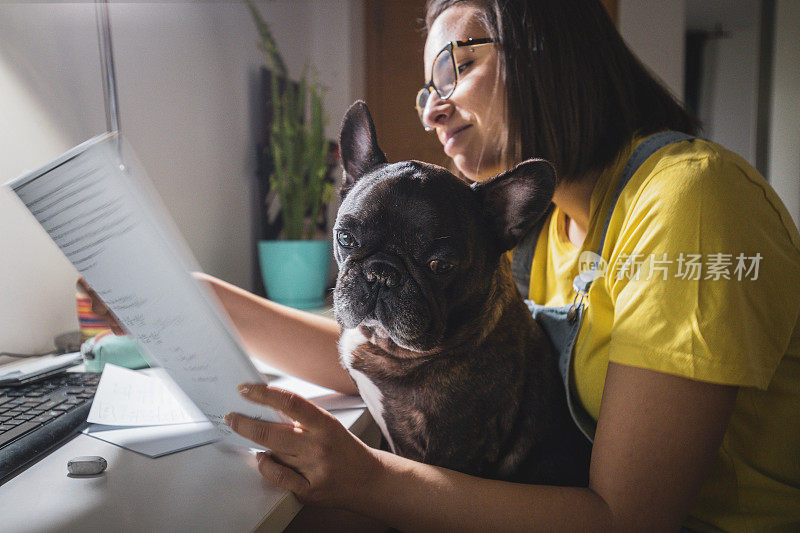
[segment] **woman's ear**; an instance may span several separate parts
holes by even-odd
[[[364,175],[380,165],[388,163],[385,156],[378,145],[374,125],[367,106],[364,102],[359,100],[350,106],[345,115],[341,127],[339,144],[344,176],[340,194],[343,199],[356,182]]]
[[[522,238],[546,211],[551,202],[555,187],[555,170],[549,162],[541,159],[529,159],[487,181],[473,184],[472,188],[479,196],[486,220],[496,235],[503,251],[514,248]]]

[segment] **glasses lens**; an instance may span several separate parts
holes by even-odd
[[[419,119],[426,131],[430,131],[430,128],[424,124],[424,114],[426,105],[429,99],[430,93],[430,89],[427,87],[422,87],[418,92],[416,96],[415,105],[418,115]]]
[[[419,115],[422,116],[426,105],[430,95],[430,91],[427,87],[423,87],[417,92],[415,104],[417,108]]]
[[[455,87],[456,81],[456,74],[454,61],[450,50],[446,48],[439,53],[435,59],[432,70],[432,80],[438,94],[442,98],[448,98],[452,93]]]

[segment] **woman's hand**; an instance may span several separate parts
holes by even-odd
[[[262,384],[246,384],[239,387],[240,393],[250,401],[271,407],[282,412],[295,421],[295,426],[256,420],[234,412],[226,416],[225,420],[234,432],[272,450],[258,453],[258,467],[261,474],[275,485],[293,492],[302,502],[335,507],[349,507],[367,490],[379,473],[381,465],[376,453],[351,433],[333,416],[298,395]]]
[[[83,277],[80,277],[77,282],[77,287],[88,295],[91,300],[91,306],[92,312],[105,320],[114,334],[119,335],[124,335],[128,333],[98,295],[89,285]]]
[[[79,277],[76,284],[76,288],[85,292],[90,299],[92,312],[106,321],[109,327],[115,335],[125,335],[129,333],[122,325],[113,313],[83,277]],[[201,272],[192,272],[192,276],[195,280],[200,281],[212,287],[212,280],[216,279]]]

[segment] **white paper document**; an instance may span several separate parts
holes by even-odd
[[[106,426],[94,424],[82,432],[93,437],[144,455],[153,458],[159,457],[213,442],[219,439],[219,435],[212,424],[208,422],[189,423],[155,426],[137,427],[126,427]]]
[[[37,375],[79,364],[83,360],[80,352],[69,353],[49,356],[38,357],[32,360],[24,360],[3,366],[0,370],[0,384],[7,381],[12,380],[24,379],[26,377]]]
[[[259,359],[250,358],[254,365],[259,372],[267,377],[270,386],[290,391],[307,399],[321,408],[330,411],[334,411],[348,409],[367,408],[360,395],[346,395],[314,384],[289,375]]]
[[[219,311],[212,297],[188,272],[194,262],[168,217],[146,193],[144,176],[132,152],[116,132],[97,137],[77,147],[39,170],[20,177],[8,184],[67,257],[124,325],[137,339],[146,356],[163,368],[223,436],[248,447],[254,444],[232,433],[222,420],[225,413],[236,412],[275,422],[290,422],[287,418],[271,409],[248,402],[235,389],[241,383],[263,381],[232,333],[226,316]]]
[[[345,395],[329,389],[292,377],[281,377],[269,381],[269,385],[272,387],[283,389],[303,397],[307,399],[319,407],[328,411],[333,411],[345,409],[364,408],[366,407],[361,397],[356,395]]]
[[[137,371],[106,363],[88,418],[91,424],[83,433],[153,458],[213,442],[219,438],[214,428],[160,367]],[[344,395],[290,376],[283,376],[270,380],[270,385],[299,394],[325,410],[338,411],[364,407],[361,397]]]
[[[168,383],[158,377],[106,363],[87,419],[89,423],[111,426],[153,426],[207,421],[206,417],[190,402],[184,399],[169,387]]]
[[[145,371],[136,371],[106,363],[87,420],[91,425],[83,431],[88,435],[154,458],[215,441],[220,437],[214,427],[161,369],[149,369]]]

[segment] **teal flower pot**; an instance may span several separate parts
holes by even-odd
[[[261,271],[268,298],[278,303],[299,309],[314,309],[324,306],[324,297],[330,264],[331,250],[331,240],[263,240],[258,242],[258,248]]]

